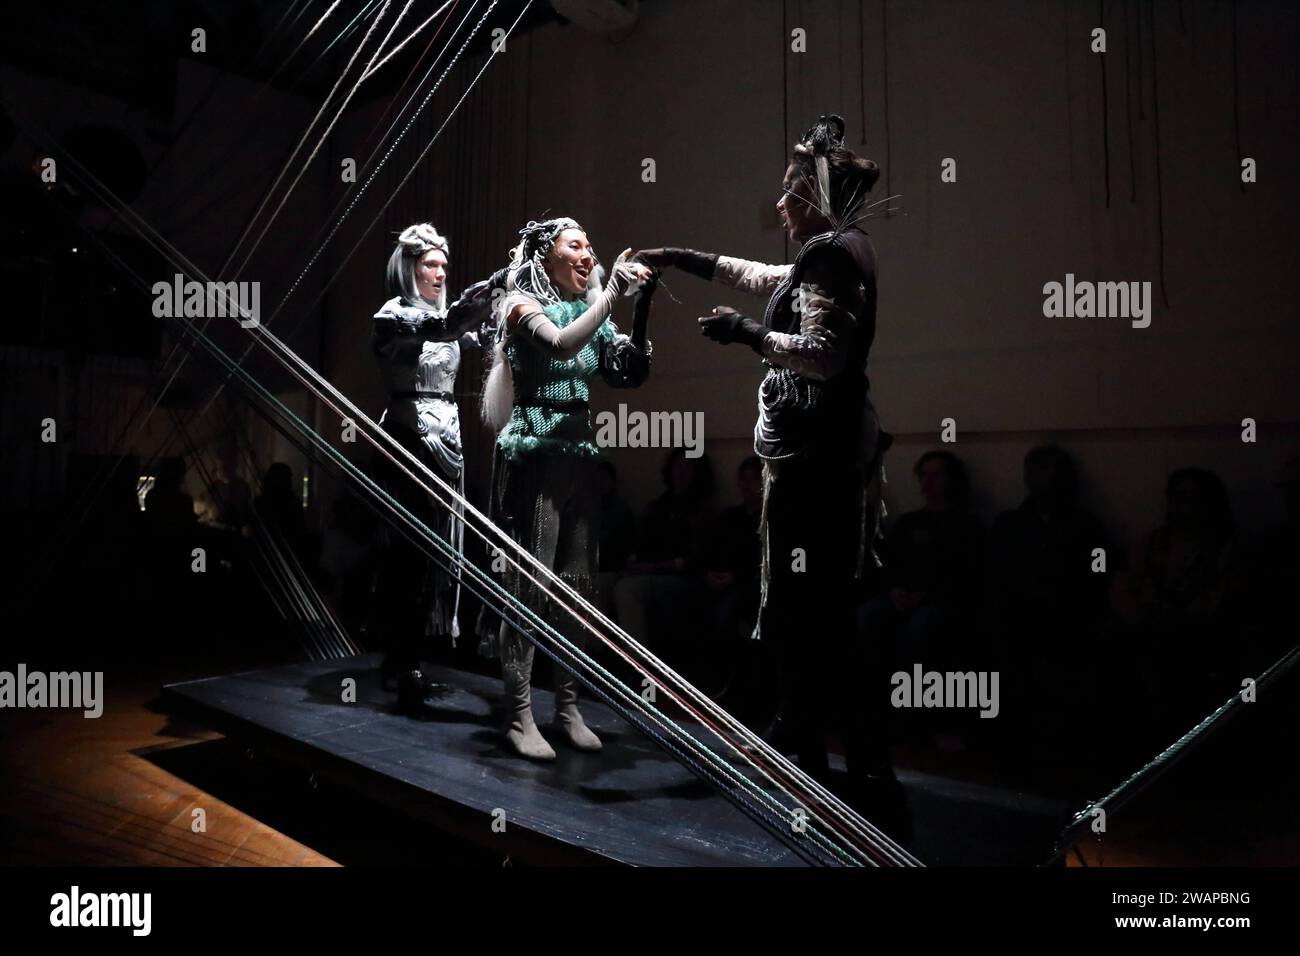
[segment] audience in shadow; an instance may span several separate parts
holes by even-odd
[[[1170,475],[1165,488],[1166,512],[1164,521],[1135,547],[1131,569],[1117,577],[1111,594],[1119,632],[1143,691],[1137,698],[1145,706],[1150,728],[1170,740],[1238,689],[1244,672],[1243,645],[1239,631],[1246,585],[1245,566],[1225,485],[1217,475],[1201,468],[1183,468]]]
[[[883,592],[862,603],[856,616],[862,637],[877,648],[872,659],[892,661],[891,670],[911,672],[917,664],[925,671],[969,670],[984,659],[981,599],[984,594],[987,538],[983,525],[970,510],[971,484],[963,462],[949,451],[928,451],[917,460],[914,471],[925,505],[903,515],[887,529],[879,551],[883,566],[881,580]],[[966,721],[961,715],[937,711],[923,711],[913,715],[918,724],[937,734],[945,747],[961,747],[958,731]]]
[[[1019,507],[999,514],[993,528],[989,598],[992,640],[997,650],[1003,697],[1000,716],[1006,731],[1006,740],[1022,753],[1078,746],[1088,730],[1096,729],[1099,710],[1104,706],[1098,681],[1114,662],[1095,652],[1094,638],[1104,619],[1110,571],[1120,559],[1108,542],[1099,519],[1079,504],[1077,468],[1068,453],[1055,445],[1032,448],[1023,461],[1026,495]]]
[[[638,522],[636,544],[625,574],[614,587],[614,599],[620,625],[634,638],[679,665],[684,672],[697,671],[701,657],[699,643],[707,595],[702,572],[702,551],[711,516],[712,472],[708,457],[690,458],[682,447],[669,451],[660,473],[666,490],[647,505]]]

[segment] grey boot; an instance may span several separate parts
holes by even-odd
[[[579,751],[596,752],[602,750],[602,743],[595,733],[587,727],[576,705],[579,691],[579,684],[576,678],[566,670],[557,666],[556,671],[556,723],[569,743]]]
[[[507,741],[519,755],[533,760],[550,761],[556,759],[556,754],[537,728],[531,708],[531,678],[535,647],[529,642],[513,631],[502,636],[501,645],[502,672],[509,710],[509,722],[506,734]]]

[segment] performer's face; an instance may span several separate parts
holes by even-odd
[[[545,261],[546,272],[553,284],[570,294],[580,294],[585,292],[588,280],[595,263],[592,248],[585,233],[581,229],[571,228],[562,231],[558,237],[552,251]]]
[[[789,238],[796,241],[829,230],[830,224],[820,212],[806,177],[798,166],[792,163],[787,169],[782,185],[782,195],[777,204],[777,209]]]
[[[431,303],[437,302],[444,286],[447,272],[447,257],[441,249],[433,249],[423,254],[416,264],[416,281],[417,291],[424,300]]]

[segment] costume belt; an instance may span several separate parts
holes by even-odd
[[[541,397],[537,397],[520,401],[520,405],[524,407],[539,407],[560,412],[580,412],[588,409],[589,405],[588,400],[575,398],[562,400],[549,399]]]
[[[397,391],[392,393],[392,398],[397,399],[423,398],[428,399],[439,399],[450,402],[455,402],[455,396],[452,392],[438,391],[426,391],[413,390],[409,391]]]

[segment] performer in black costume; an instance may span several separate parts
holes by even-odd
[[[775,641],[782,673],[786,723],[802,769],[824,782],[828,775],[825,733],[836,717],[842,726],[850,781],[848,797],[891,827],[905,826],[905,810],[887,752],[888,682],[879,648],[857,640],[851,612],[866,560],[877,561],[874,548],[882,515],[883,454],[893,438],[881,430],[869,392],[866,365],[876,323],[876,271],[873,243],[861,226],[868,195],[880,173],[876,164],[843,147],[843,118],[823,115],[794,148],[777,206],[789,238],[802,244],[793,265],[772,265],[684,248],[645,249],[634,257],[653,267],[674,267],[769,299],[761,322],[723,306],[698,320],[703,334],[716,342],[748,344],[767,366],[760,389],[753,447],[764,463],[762,610],[756,635]]]
[[[397,441],[443,480],[463,493],[464,470],[458,409],[453,390],[462,350],[480,347],[490,341],[493,280],[479,281],[448,307],[445,282],[449,248],[447,241],[431,224],[421,223],[403,230],[387,265],[389,299],[374,317],[372,348],[391,396],[379,423]],[[396,682],[400,711],[417,712],[432,686],[421,669],[421,651],[425,637],[457,637],[460,578],[433,563],[401,533],[389,529],[389,540],[377,579],[370,628],[372,636],[387,654],[381,669],[385,684]],[[381,472],[388,492],[436,534],[461,551],[463,528],[462,513],[438,504],[386,458]],[[505,276],[495,276],[498,289]]]

